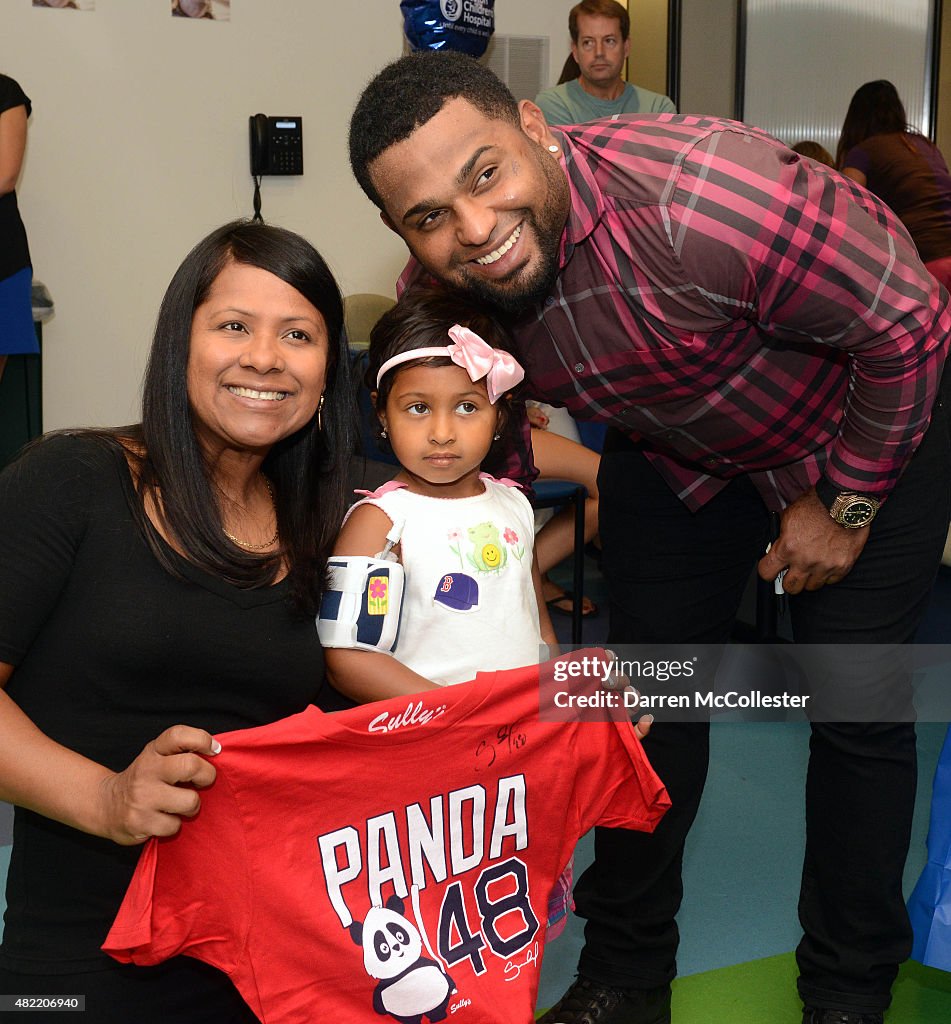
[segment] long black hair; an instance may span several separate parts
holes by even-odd
[[[160,307],[144,380],[142,424],[97,434],[120,446],[135,465],[139,503],[133,512],[156,558],[171,573],[180,572],[145,511],[151,508],[187,559],[199,568],[244,589],[271,585],[285,560],[296,605],[308,614],[315,609],[322,584],[324,568],[345,509],[346,464],[354,445],[353,414],[340,291],[326,263],[310,242],[290,231],[258,222],[235,221],[215,230],[193,248],[174,275]],[[223,535],[217,488],[196,435],[187,387],[187,370],[193,313],[206,299],[217,275],[231,261],[268,271],[294,288],[320,312],[326,324],[328,340],[325,398],[319,424],[316,413],[299,431],[275,444],[263,461],[262,472],[272,482],[281,544],[278,552],[257,554],[241,550]]]
[[[842,128],[836,152],[836,167],[841,169],[845,157],[853,147],[875,135],[893,133],[903,133],[910,130],[905,109],[895,86],[889,80],[875,80],[864,84],[856,90],[850,102]]]

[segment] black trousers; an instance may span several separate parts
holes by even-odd
[[[816,724],[812,728],[806,802],[807,836],[799,909],[804,936],[797,951],[800,995],[807,1004],[856,1012],[886,1009],[899,963],[911,953],[911,935],[901,889],[916,788],[915,732],[913,724]],[[603,560],[611,604],[610,643],[727,642],[753,566],[765,551],[770,519],[761,498],[746,478],[738,478],[695,514],[688,511],[634,446],[617,434],[607,441],[599,479]],[[578,914],[587,920],[580,972],[606,984],[647,989],[670,981],[675,974],[684,841],[697,811],[707,771],[709,736],[707,723],[663,723],[660,713],[644,747],[670,794],[673,806],[653,834],[598,828],[594,864],[581,876],[574,891]],[[938,402],[927,434],[872,526],[868,543],[851,573],[838,584],[790,598],[793,632],[797,643],[910,643],[925,610],[946,536],[951,508],[951,454],[945,408]]]
[[[155,967],[143,968],[109,961],[103,970],[69,974],[27,974],[0,969],[0,994],[38,996],[85,996],[85,1012],[77,1012],[74,1017],[67,1011],[48,1010],[10,1011],[10,1022],[22,1020],[24,1024],[59,1024],[74,1019],[82,1024],[259,1024],[258,1020],[225,975],[204,963],[182,955]]]

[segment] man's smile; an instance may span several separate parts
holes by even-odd
[[[496,262],[504,255],[508,252],[517,241],[521,233],[522,227],[520,223],[508,238],[497,248],[487,255],[478,258],[472,261],[482,266],[487,266]]]

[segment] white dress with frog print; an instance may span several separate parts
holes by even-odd
[[[404,521],[400,547],[405,583],[400,630],[394,657],[421,675],[441,685],[468,681],[480,671],[509,669],[538,662],[542,643],[532,573],[534,518],[530,502],[516,486],[482,474],[485,493],[467,498],[445,499],[413,494],[401,483],[392,480],[355,505],[371,504],[381,509],[393,522]]]

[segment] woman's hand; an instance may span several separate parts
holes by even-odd
[[[639,717],[634,723],[635,733],[641,741],[646,738],[650,731],[651,726],[655,717],[651,714],[647,714]]]
[[[617,657],[613,651],[606,649],[605,654],[609,657],[610,671],[603,683],[603,688],[609,691],[625,694],[625,705],[634,709],[634,713],[630,716],[638,739],[642,741],[648,736],[655,717],[650,713],[633,717],[638,707],[639,692],[632,686],[628,677],[619,670]]]
[[[100,784],[102,823],[97,833],[123,845],[139,844],[154,836],[172,836],[181,828],[181,817],[193,817],[200,808],[200,799],[196,790],[210,786],[216,775],[215,768],[200,756],[220,753],[220,744],[206,731],[182,725],[176,725],[166,730],[144,748],[141,754],[122,772],[110,774]]]

